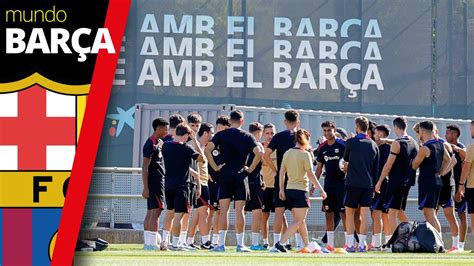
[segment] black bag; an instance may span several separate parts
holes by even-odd
[[[422,222],[424,223],[419,223],[415,231],[414,230],[414,235],[418,240],[420,247],[418,252],[435,253],[445,253],[444,244],[441,235],[437,231],[432,225],[427,222]]]
[[[98,251],[102,251],[106,249],[109,245],[110,244],[106,241],[100,238],[94,238],[96,239],[86,240],[78,240],[76,246],[76,251],[83,251],[87,250]]]
[[[443,240],[441,236],[433,226],[426,222],[404,222],[400,223],[389,241],[383,247],[391,247],[393,253],[408,252],[419,252],[432,253],[445,252]]]

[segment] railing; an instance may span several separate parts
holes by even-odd
[[[110,228],[114,228],[116,224],[131,224],[135,228],[141,228],[146,211],[146,201],[141,197],[142,185],[141,168],[103,167],[95,167],[93,175],[84,217],[83,220],[83,225],[87,227],[95,223],[101,223],[110,224]],[[313,203],[308,214],[307,223],[309,228],[323,228],[325,225],[325,218],[321,211],[322,197],[310,197],[311,202]],[[410,192],[406,211],[408,216],[413,220],[423,220],[422,212],[417,209],[417,187],[413,187]],[[447,225],[444,215],[439,214],[440,221],[443,226]],[[231,226],[235,220],[232,211],[229,218]],[[246,224],[250,224],[251,219],[251,215],[247,215],[247,219]],[[324,177],[320,180],[324,185]],[[273,220],[273,215],[269,218]]]

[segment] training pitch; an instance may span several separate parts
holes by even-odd
[[[117,244],[110,246],[107,250],[100,252],[77,252],[75,258],[75,265],[180,265],[192,266],[203,265],[209,266],[220,265],[252,265],[256,266],[263,265],[352,265],[356,264],[385,265],[385,264],[396,265],[474,265],[474,254],[469,251],[456,254],[421,254],[372,252],[361,254],[324,254],[272,253],[263,251],[259,252],[245,253],[236,253],[235,247],[229,247],[226,253],[215,253],[207,251],[186,252],[158,251],[145,251],[142,249],[143,245],[131,244]]]

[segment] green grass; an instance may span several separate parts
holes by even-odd
[[[236,253],[235,247],[230,247],[226,253],[213,253],[208,251],[186,252],[174,252],[146,251],[142,250],[142,245],[132,244],[116,244],[109,247],[106,251],[98,252],[77,252],[75,258],[75,265],[174,265],[197,266],[203,265],[207,266],[224,265],[228,266],[233,265],[251,265],[255,266],[264,265],[365,265],[369,264],[372,265],[474,265],[474,254],[469,251],[459,254],[420,254],[371,252],[362,254],[307,254],[289,253],[285,254],[279,253],[260,252],[244,253]]]

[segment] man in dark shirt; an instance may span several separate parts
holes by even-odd
[[[445,140],[444,144],[446,149],[450,155],[456,162],[452,169],[448,173],[441,177],[442,179],[442,188],[440,193],[439,206],[443,208],[443,211],[447,220],[449,224],[452,238],[452,247],[446,252],[451,253],[455,253],[460,252],[459,241],[459,225],[455,217],[455,202],[454,198],[456,183],[455,178],[454,167],[459,164],[460,160],[459,153],[456,155],[453,148],[460,148],[456,145],[453,145]],[[450,138],[451,141],[455,140],[456,141],[458,137],[451,137],[456,135],[452,133],[452,131],[461,130],[455,125],[449,125],[446,130],[446,136]],[[459,183],[459,179],[457,179],[457,183]],[[458,171],[461,166],[458,166]]]
[[[285,114],[285,118],[284,123],[287,129],[278,133],[274,136],[269,144],[265,149],[264,159],[266,164],[276,173],[274,186],[274,204],[275,210],[273,230],[274,232],[274,243],[279,242],[281,235],[286,229],[287,224],[285,215],[285,211],[287,208],[286,202],[281,200],[278,194],[280,189],[279,186],[279,171],[283,158],[284,153],[295,146],[295,134],[300,124],[299,113],[295,110],[288,110]],[[277,168],[275,168],[272,162],[271,155],[275,151],[277,155]],[[286,180],[285,185],[286,187]]]
[[[426,221],[432,225],[441,234],[441,226],[437,217],[436,212],[439,202],[439,198],[442,185],[441,175],[446,175],[451,159],[441,140],[435,136],[435,126],[433,122],[429,121],[424,121],[419,124],[419,136],[423,144],[411,166],[415,170],[420,168],[418,180],[418,193],[419,209],[422,210]]]
[[[327,243],[326,248],[330,251],[334,251],[334,244],[335,216],[339,214],[345,227],[344,190],[345,174],[339,167],[339,162],[344,153],[345,147],[345,141],[339,138],[336,138],[336,124],[332,121],[324,121],[321,125],[326,140],[319,145],[316,158],[317,162],[316,175],[318,179],[322,176],[323,166],[325,170],[324,189],[327,194],[327,198],[323,200],[322,209],[325,213],[327,233]]]
[[[382,227],[384,230],[386,235],[392,233],[387,231],[388,227],[388,209],[384,207],[384,202],[386,197],[386,193],[387,179],[383,179],[381,186],[380,193],[375,193],[374,198],[372,204],[372,209],[373,229],[372,242],[370,251],[381,251],[382,245]],[[390,135],[390,129],[388,125],[378,125],[375,129],[374,137],[379,149],[380,156],[379,165],[379,169],[376,176],[374,176],[373,184],[376,184],[384,166],[389,156],[391,146],[382,140],[385,139]]]
[[[176,135],[176,127],[180,124],[185,122],[185,121],[184,117],[179,114],[174,114],[169,117],[169,132],[166,136],[162,138],[163,142],[167,142],[172,141],[175,139]],[[162,238],[162,242],[160,246],[160,250],[167,250],[170,242],[169,237],[170,239],[170,233],[174,215],[170,215],[166,214],[163,223]]]
[[[254,137],[240,128],[244,122],[244,118],[243,114],[239,109],[231,112],[230,116],[231,128],[216,133],[211,142],[206,146],[205,151],[211,167],[216,171],[220,171],[219,188],[219,203],[221,210],[219,229],[219,246],[212,251],[225,252],[225,238],[228,226],[228,215],[231,199],[233,199],[235,204],[235,226],[238,252],[249,252],[250,250],[244,246],[244,228],[245,224],[244,209],[246,201],[248,198],[248,174],[254,171],[261,159],[263,152],[258,145]],[[224,163],[218,166],[213,159],[212,152],[216,146],[218,146]],[[246,165],[246,159],[252,151],[255,155],[252,163],[248,168]]]
[[[370,214],[370,207],[372,203],[373,191],[373,178],[378,174],[379,160],[379,150],[376,144],[367,134],[369,123],[367,117],[357,117],[355,120],[357,135],[346,142],[344,157],[344,161],[348,162],[346,179],[345,183],[346,187],[345,207],[346,211],[346,229],[347,235],[346,246],[347,244],[346,252],[355,252],[353,232],[355,228],[355,221],[354,214],[356,209],[360,206],[361,226],[360,224],[359,247],[358,252],[367,252],[366,242],[368,229],[368,218]]]
[[[189,189],[189,198],[191,210],[190,213],[184,214],[182,228],[180,236],[180,243],[184,244],[189,250],[196,250],[197,246],[194,243],[194,239],[191,235],[187,237],[187,233],[189,226],[196,227],[196,224],[189,225],[190,219],[190,215],[192,212],[194,217],[194,207],[199,199],[195,195],[197,185],[194,180],[199,180],[198,164],[194,159],[191,164],[191,170],[190,168],[191,175],[188,183]],[[196,135],[200,128],[202,121],[202,117],[197,113],[192,112],[186,117],[187,124]],[[186,144],[191,147],[193,147],[193,142],[189,138]],[[191,178],[192,175],[196,178]],[[198,220],[194,220],[195,223]]]
[[[163,154],[166,171],[165,180],[165,192],[168,215],[174,216],[172,228],[172,250],[181,250],[185,249],[182,245],[178,245],[181,228],[182,219],[185,213],[189,213],[190,204],[189,203],[189,187],[188,183],[191,175],[190,171],[192,160],[203,161],[205,157],[196,139],[196,134],[192,131],[190,127],[184,124],[179,124],[176,128],[176,136],[174,141],[163,143]],[[198,179],[197,182],[196,196],[200,197],[200,184]],[[193,143],[193,148],[185,144],[189,137]]]
[[[386,196],[384,200],[384,208],[388,208],[388,223],[384,224],[385,236],[385,243],[389,240],[398,224],[397,218],[403,222],[408,222],[408,219],[404,212],[405,211],[407,199],[410,188],[414,183],[416,172],[412,169],[411,164],[418,152],[418,145],[414,139],[408,135],[406,131],[407,125],[407,121],[405,117],[396,117],[393,122],[394,131],[397,138],[390,144],[390,154],[384,164],[375,188],[376,193],[383,193],[383,183],[387,181],[386,188]]]
[[[248,175],[249,188],[250,192],[250,198],[247,202],[245,207],[245,211],[252,212],[252,223],[251,227],[252,233],[252,244],[250,248],[252,250],[267,250],[263,246],[259,244],[260,233],[262,217],[262,209],[264,208],[263,189],[264,184],[263,183],[261,171],[262,169],[262,162],[260,162],[255,169],[255,170]],[[265,150],[263,146],[259,141],[263,135],[264,127],[263,125],[257,122],[249,124],[249,131],[255,138],[262,151]],[[247,165],[249,166],[253,161],[255,154],[251,152],[247,159]]]
[[[218,246],[219,220],[220,214],[218,194],[219,190],[218,188],[219,172],[214,170],[209,164],[208,166],[208,170],[210,178],[209,181],[210,206],[209,220],[210,226],[212,226],[212,248]],[[216,133],[225,130],[231,126],[229,116],[222,115],[217,118],[216,123]],[[211,154],[215,163],[218,165],[222,165],[222,159],[218,147],[215,147]],[[215,219],[212,218],[215,216]]]
[[[165,174],[162,153],[162,149],[163,141],[160,139],[167,135],[169,122],[162,118],[157,118],[151,123],[154,131],[152,135],[148,138],[143,147],[143,159],[142,170],[143,190],[142,195],[147,201],[147,210],[144,222],[144,250],[158,250],[158,224],[159,218],[164,207],[164,176]]]
[[[459,142],[459,138],[461,134],[461,130],[459,126],[455,124],[446,126],[446,132],[445,137],[447,142],[452,146],[455,157],[457,162],[453,169],[453,173],[455,184],[455,193],[458,194],[461,174],[462,170],[463,162],[466,156],[466,148],[463,143]],[[459,243],[459,250],[462,251],[464,250],[464,245],[465,239],[467,235],[467,229],[466,202],[465,198],[455,198],[455,209],[458,215],[460,220]]]

